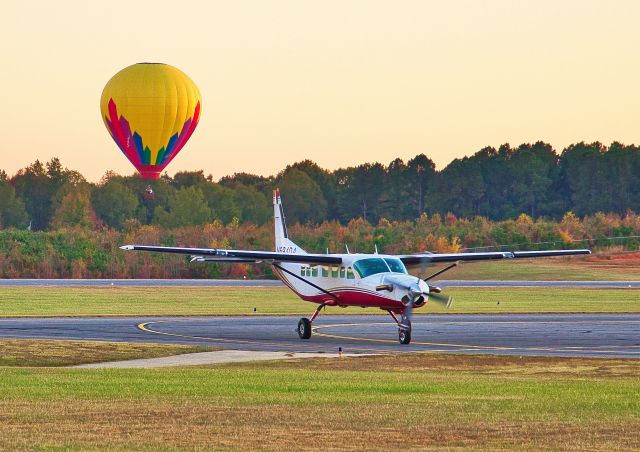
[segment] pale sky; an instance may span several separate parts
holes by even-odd
[[[191,1],[7,1],[0,2],[0,82],[4,92],[0,98],[1,168],[11,174],[37,159],[45,161],[58,155],[65,166],[76,169],[95,182],[109,169],[128,175],[134,170],[109,136],[100,117],[99,102],[103,86],[120,69],[138,62],[161,62],[177,66],[194,80],[203,95],[202,119],[192,138],[166,170],[170,172],[202,169],[216,178],[239,171],[270,175],[292,163],[309,157],[328,170],[375,160],[387,164],[395,157],[407,159],[424,152],[441,168],[454,158],[472,154],[484,146],[545,140],[558,150],[578,140],[640,144],[640,1],[488,1],[319,0]]]

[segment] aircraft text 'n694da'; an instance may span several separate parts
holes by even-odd
[[[460,261],[472,261],[591,254],[588,249],[572,250],[461,253],[421,253],[404,255],[370,254],[312,254],[305,251],[289,239],[286,226],[279,190],[275,189],[273,197],[275,233],[275,251],[260,251],[132,245],[121,246],[123,250],[146,251],[192,255],[192,262],[266,263],[271,265],[275,274],[303,300],[319,304],[310,319],[303,318],[298,321],[298,333],[301,339],[310,339],[312,330],[310,326],[324,306],[353,306],[378,308],[387,311],[398,325],[400,343],[407,344],[411,341],[411,316],[413,309],[422,307],[429,301],[439,303],[447,307],[451,304],[451,298],[443,295],[439,287],[429,284],[431,280],[457,265]],[[410,275],[407,269],[422,270],[432,263],[450,263],[446,267],[424,278]]]

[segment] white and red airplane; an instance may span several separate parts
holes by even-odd
[[[463,253],[423,253],[404,255],[368,254],[309,254],[288,238],[284,215],[279,190],[275,189],[273,198],[275,231],[275,251],[258,251],[131,245],[121,246],[123,250],[147,251],[184,254],[192,256],[191,262],[269,263],[275,274],[294,292],[303,300],[319,304],[311,318],[301,318],[298,323],[298,334],[301,339],[310,339],[312,332],[311,326],[324,306],[341,306],[375,307],[387,311],[398,325],[400,344],[409,344],[411,340],[411,315],[414,308],[422,307],[430,300],[449,307],[452,299],[442,295],[440,287],[432,286],[428,282],[463,261],[471,261],[590,254],[589,249],[536,251]],[[417,270],[433,263],[450,263],[446,267],[423,279],[409,274],[407,268]]]

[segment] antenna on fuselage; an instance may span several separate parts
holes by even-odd
[[[326,251],[327,256],[329,253],[329,249],[327,246]]]
[[[350,254],[350,252],[347,244],[345,244],[345,246],[347,254]]]
[[[374,243],[374,252],[375,250],[374,254],[378,254],[378,251],[377,244]]]

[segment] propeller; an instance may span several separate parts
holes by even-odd
[[[410,328],[411,324],[412,314],[413,308],[417,299],[421,296],[426,295],[428,296],[428,292],[424,293],[420,287],[419,283],[415,283],[406,287],[408,293],[407,295],[409,299],[406,305],[402,321],[407,321],[408,325],[400,325],[406,328]]]
[[[436,286],[427,285],[428,289],[425,291],[421,286],[422,280],[416,276],[414,281],[408,280],[404,278],[388,277],[385,284],[378,286],[376,290],[393,290],[394,286],[398,287],[407,291],[407,300],[404,311],[402,321],[407,323],[401,323],[400,326],[409,329],[410,327],[413,309],[416,303],[420,297],[426,297],[430,300],[443,306],[448,309],[452,303],[453,299],[441,293],[442,289]]]

